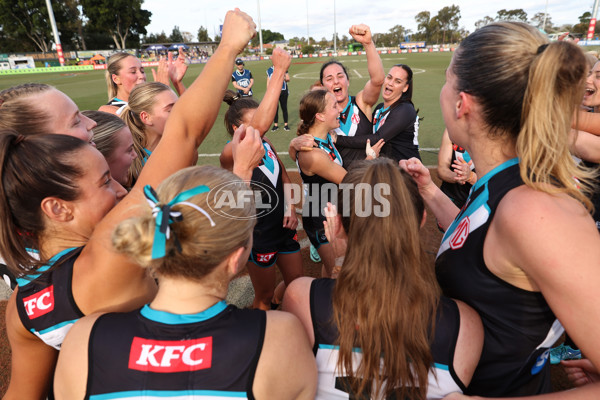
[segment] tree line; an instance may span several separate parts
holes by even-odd
[[[143,0],[64,0],[53,2],[53,12],[59,29],[61,41],[64,51],[109,48],[137,48],[144,43],[190,42],[196,40],[200,42],[212,41],[206,28],[201,25],[196,33],[181,32],[178,26],[174,27],[170,35],[159,33],[148,33],[146,27],[150,24],[152,15],[150,11],[143,9]],[[45,0],[0,0],[0,52],[36,51],[47,52],[51,50],[54,39]],[[403,41],[425,41],[429,44],[457,43],[470,33],[463,27],[458,27],[461,18],[459,5],[451,5],[440,9],[435,16],[428,11],[423,11],[414,16],[418,27],[415,32],[400,25],[396,25],[384,33],[373,33],[378,47],[396,47]],[[476,22],[476,29],[493,21],[510,20],[527,22],[549,33],[560,31],[566,31],[583,35],[587,31],[591,15],[590,11],[583,13],[573,25],[554,26],[550,16],[540,12],[529,18],[524,9],[502,10],[493,17],[487,16]],[[294,37],[289,40],[289,46],[304,46],[333,47],[333,36],[329,39],[324,37],[318,42],[314,38]],[[284,39],[284,34],[262,29],[263,44]],[[346,34],[335,38],[339,46],[346,47],[351,41]],[[251,42],[252,47],[258,47],[258,35]],[[220,38],[216,35],[213,39],[218,42]]]

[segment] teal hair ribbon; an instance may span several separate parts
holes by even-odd
[[[152,209],[152,213],[155,220],[155,231],[152,252],[152,259],[158,259],[166,256],[166,240],[170,238],[170,224],[176,221],[182,221],[183,219],[181,212],[171,210],[176,205],[187,205],[197,210],[207,217],[211,223],[211,227],[215,226],[214,222],[207,212],[203,209],[195,204],[185,201],[194,196],[211,191],[209,187],[205,185],[201,185],[185,191],[179,194],[166,204],[162,204],[159,200],[157,194],[149,184],[144,187],[144,194],[148,203]],[[174,238],[177,248],[181,253],[181,246],[174,233]]]

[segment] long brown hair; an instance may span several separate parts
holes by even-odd
[[[384,216],[359,216],[355,209],[357,198],[362,196],[362,204],[367,204],[366,192],[351,189],[345,203],[340,192],[339,204],[341,214],[350,216],[344,222],[348,235],[348,250],[333,293],[333,319],[339,331],[339,355],[337,368],[350,378],[350,389],[358,396],[365,395],[370,398],[371,391],[386,398],[394,393],[397,398],[425,399],[428,385],[428,373],[433,363],[430,347],[433,337],[434,323],[440,292],[433,269],[429,264],[420,239],[419,229],[423,214],[423,202],[414,181],[389,159],[382,158],[374,160],[358,162],[343,179],[342,184],[366,184],[374,189],[376,183],[388,186],[380,192],[388,204],[383,206]],[[359,366],[353,365],[352,350],[358,346],[363,354]]]
[[[12,130],[24,135],[32,135],[42,133],[48,133],[48,123],[51,119],[51,115],[42,111],[36,104],[35,97],[51,90],[58,90],[49,85],[40,83],[28,83],[19,85],[0,91],[0,130]]]
[[[28,136],[20,135],[13,131],[1,131],[0,136],[0,218],[3,222],[0,226],[0,253],[5,260],[8,267],[17,275],[28,274],[48,261],[43,259],[37,260],[26,251],[26,247],[40,249],[40,241],[46,230],[41,204],[44,198],[53,196],[67,201],[76,200],[80,195],[80,189],[77,182],[84,174],[77,162],[77,153],[90,144],[71,136],[55,134],[43,134]]]
[[[314,125],[317,113],[323,112],[325,110],[327,103],[327,91],[323,89],[314,89],[305,94],[300,101],[299,111],[300,121],[297,131],[297,135],[307,134],[310,128]]]

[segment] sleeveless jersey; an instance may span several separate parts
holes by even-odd
[[[273,74],[274,70],[273,66],[272,66],[267,69],[267,74],[268,78],[271,78],[272,74]],[[284,79],[282,87],[282,91],[287,91],[288,89],[288,81],[287,83]]]
[[[250,79],[252,79],[252,73],[245,68],[241,74],[237,69],[232,73],[232,82],[235,81],[240,87],[247,88],[250,84]],[[253,95],[251,88],[248,94],[245,94],[242,90],[238,90],[238,94],[245,97],[248,97]]]
[[[304,191],[304,200],[302,216],[303,226],[305,230],[310,229],[314,230],[323,229],[323,223],[326,219],[323,213],[323,209],[327,206],[327,202],[337,203],[337,191],[338,185],[318,175],[308,175],[304,174],[297,160],[298,169],[303,183]],[[343,163],[342,159],[334,144],[330,135],[328,134],[326,140],[315,137],[314,140],[319,149],[326,152],[332,161],[341,166]],[[312,151],[318,151],[317,149]]]
[[[465,302],[475,309],[482,319],[485,337],[482,356],[468,389],[469,394],[504,397],[530,395],[550,392],[550,379],[548,357],[549,349],[562,334],[563,329],[540,292],[527,291],[513,286],[494,275],[485,265],[483,252],[485,237],[499,203],[507,192],[523,184],[519,171],[518,158],[507,161],[477,180],[465,205],[444,235],[436,261],[436,275],[445,295]]]
[[[311,285],[310,296],[311,319],[313,324],[315,339],[314,349],[318,370],[318,383],[316,399],[354,399],[344,389],[344,377],[340,375],[336,367],[338,359],[339,346],[335,345],[338,337],[337,327],[332,322],[333,311],[332,298],[335,280],[325,278],[314,280]],[[439,399],[452,392],[463,392],[465,388],[463,384],[457,376],[452,363],[460,325],[460,318],[458,307],[455,302],[442,296],[437,311],[434,339],[431,348],[434,364],[429,373],[429,381],[427,395],[427,399]],[[356,369],[362,356],[358,347],[353,353]]]
[[[116,115],[120,115],[125,107],[128,103],[127,101],[121,100],[116,97],[115,97],[109,101],[106,105],[108,105],[118,107],[117,112],[116,110]]]
[[[241,310],[222,301],[201,313],[182,315],[154,310],[147,305],[133,312],[106,314],[98,318],[91,331],[89,345],[88,379],[85,399],[201,399],[254,399],[252,389],[256,368],[262,349],[266,325],[266,312],[258,310]]]
[[[444,194],[446,194],[454,203],[457,207],[462,208],[466,201],[470,192],[472,185],[466,181],[465,184],[454,183],[442,181],[440,188]],[[450,162],[450,169],[455,160],[463,160],[468,163],[471,159],[467,151],[463,148],[455,144],[452,144],[452,156]],[[473,163],[471,166],[471,170],[475,169]]]
[[[271,243],[280,241],[284,235],[283,221],[285,209],[285,200],[282,179],[282,174],[281,167],[275,153],[267,141],[263,140],[263,145],[265,153],[260,163],[253,171],[251,181],[251,186],[254,191],[260,192],[261,196],[255,200],[260,199],[260,203],[257,202],[256,206],[258,219],[253,232],[253,248],[259,249],[263,246]]]
[[[80,310],[75,302],[72,291],[72,284],[73,266],[83,247],[66,249],[49,260],[51,264],[38,268],[38,274],[25,276],[17,279],[18,289],[16,304],[19,317],[24,327],[37,336],[46,344],[59,350],[66,335],[74,323],[84,315]],[[50,268],[53,264],[57,264],[55,268]]]
[[[335,133],[339,136],[357,136],[372,135],[372,123],[359,107],[356,103],[356,99],[354,96],[350,96],[347,104],[343,111],[340,114],[340,127],[335,129]],[[350,164],[356,160],[361,160],[365,159],[365,148],[359,149],[339,146],[339,151],[344,162],[344,167],[347,169]]]

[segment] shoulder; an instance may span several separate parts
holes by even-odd
[[[97,110],[100,111],[115,114],[119,108],[119,107],[106,104],[108,105],[103,105]]]
[[[509,191],[499,203],[494,221],[501,227],[513,233],[517,233],[525,229],[528,233],[532,231],[541,234],[539,224],[550,227],[560,224],[566,224],[564,228],[580,224],[588,225],[593,222],[589,214],[583,205],[575,199],[565,194],[559,193],[549,193],[534,189],[525,185],[521,185]]]
[[[596,265],[600,257],[600,239],[594,220],[582,204],[568,195],[560,193],[552,194],[533,189],[524,184],[509,191],[499,203],[495,216],[490,226],[490,230],[496,243],[500,243],[502,248],[511,248],[510,252],[494,252],[499,259],[524,271],[526,275],[538,285],[554,278],[571,268],[574,263],[579,263],[578,268],[586,268]]]
[[[92,314],[77,321],[70,330],[65,339],[62,345],[57,364],[55,375],[55,389],[57,397],[68,398],[83,397],[87,383],[88,373],[88,351],[90,336],[92,330],[97,320],[103,314]]]

